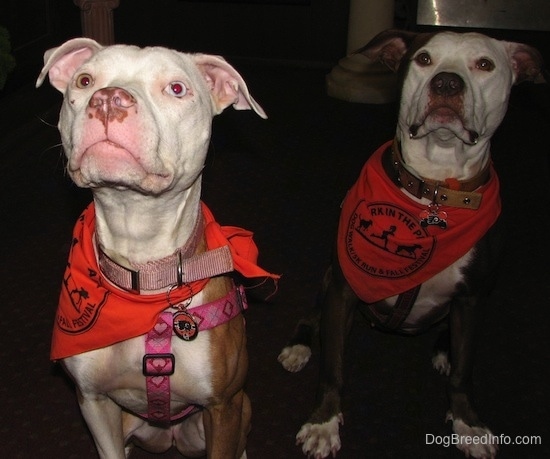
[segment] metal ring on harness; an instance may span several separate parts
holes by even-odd
[[[167,292],[167,300],[169,307],[185,311],[190,304],[193,298],[194,294],[191,286],[189,283],[185,283],[180,286],[178,284],[174,284],[170,286]],[[189,296],[185,300],[180,303],[176,305],[173,304],[170,298],[171,293],[174,289],[182,287],[181,286],[189,288]]]

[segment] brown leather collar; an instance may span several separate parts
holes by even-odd
[[[488,163],[486,167],[471,179],[460,181],[451,184],[447,181],[440,181],[419,177],[410,172],[404,165],[398,142],[394,140],[393,145],[386,154],[385,163],[387,173],[388,171],[387,157],[391,162],[391,170],[393,173],[389,175],[393,178],[395,183],[416,198],[425,198],[429,199],[434,203],[447,206],[477,210],[481,204],[482,193],[473,191],[488,182],[490,175],[490,164]]]

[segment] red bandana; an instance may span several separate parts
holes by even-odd
[[[168,306],[166,293],[150,295],[138,295],[121,290],[104,279],[99,269],[95,253],[93,239],[95,224],[95,207],[91,203],[79,218],[73,232],[73,240],[68,262],[63,281],[53,334],[51,352],[51,359],[55,360],[111,345],[118,342],[147,333],[155,325],[158,315]],[[258,250],[249,231],[235,227],[221,227],[215,220],[209,209],[202,202],[202,210],[205,226],[205,236],[208,248],[213,249],[228,245],[232,254],[235,270],[247,277],[266,277],[276,280],[281,276],[268,273],[256,265]],[[208,279],[192,282],[191,289],[184,287],[172,290],[170,298],[174,304],[180,303],[189,297],[191,291],[197,293],[207,284]]]
[[[484,196],[478,210],[441,206],[440,213],[446,212],[447,227],[443,229],[437,225],[421,226],[420,221],[427,213],[427,206],[413,201],[390,180],[382,165],[382,155],[392,143],[388,142],[380,147],[365,164],[357,182],[348,192],[343,202],[338,231],[338,256],[344,275],[354,291],[363,302],[372,303],[402,293],[426,281],[467,253],[495,222],[501,210],[498,177],[493,169],[488,183],[476,190]]]

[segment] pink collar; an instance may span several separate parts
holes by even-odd
[[[148,405],[148,414],[143,416],[152,423],[165,425],[174,420],[190,414],[201,407],[193,405],[188,406],[180,413],[174,417],[170,417],[170,376],[175,372],[175,359],[171,351],[171,342],[174,335],[186,340],[194,339],[200,330],[207,330],[227,322],[247,309],[248,305],[243,286],[233,288],[226,296],[212,302],[186,310],[174,313],[166,311],[160,314],[154,327],[146,336],[145,345],[145,354],[143,360],[143,373],[146,378],[146,382]],[[179,314],[186,314],[190,320],[182,324],[178,318]],[[192,327],[186,331],[191,335],[182,336],[182,329],[185,325]]]
[[[138,295],[142,292],[162,289],[174,285],[181,286],[185,283],[189,283],[232,271],[234,267],[230,249],[226,246],[196,254],[195,252],[204,232],[204,220],[201,216],[196,222],[192,233],[185,245],[171,255],[159,260],[150,261],[146,263],[133,265],[133,270],[120,265],[106,255],[98,243],[96,246],[99,266],[103,275],[119,288]]]

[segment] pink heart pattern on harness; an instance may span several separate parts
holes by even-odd
[[[166,377],[164,376],[152,376],[154,377],[150,377],[150,379],[151,383],[155,385],[158,388],[160,388],[163,384],[165,381]]]
[[[169,325],[165,322],[157,322],[154,327],[154,331],[159,335],[162,335],[168,326]]]
[[[159,373],[164,370],[167,365],[171,362],[170,359],[164,358],[155,358],[151,363],[152,366],[157,373]]]
[[[158,353],[165,352],[162,350],[167,348],[169,339],[167,331],[168,328],[171,328],[171,323],[166,322],[168,316],[162,314],[159,317],[157,322],[153,328],[149,333],[148,340],[148,344],[150,347],[150,353]]]

